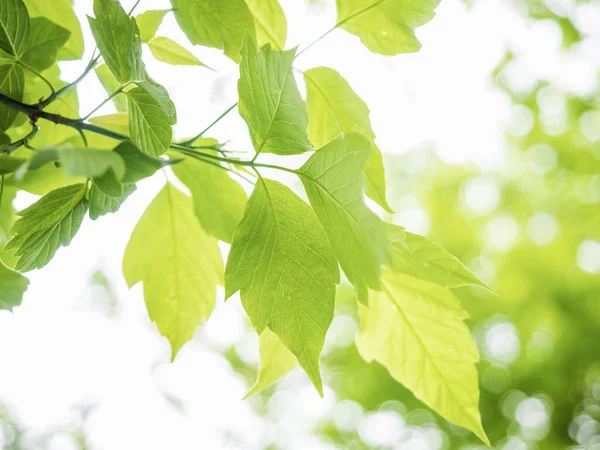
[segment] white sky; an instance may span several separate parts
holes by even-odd
[[[311,422],[332,409],[334,394],[328,391],[322,401],[300,373],[294,379],[302,394],[278,399],[282,424],[278,428],[257,417],[241,398],[248,386],[229,369],[227,361],[211,349],[237,344],[240,354],[251,361],[256,359],[255,338],[247,330],[236,299],[220,306],[194,342],[185,346],[173,364],[169,364],[169,346],[148,320],[139,285],[129,292],[121,275],[121,258],[129,235],[140,215],[164,182],[159,176],[141,183],[138,190],[118,213],[94,222],[86,220],[70,247],[61,250],[43,271],[30,273],[31,285],[22,305],[12,313],[0,312],[0,398],[15,407],[20,421],[40,431],[73,423],[75,406],[97,404],[87,428],[95,448],[118,449],[262,448],[266,442],[288,435],[284,441],[289,448],[317,448],[315,442],[305,440]],[[510,83],[525,90],[536,79],[545,78],[570,91],[581,94],[595,90],[600,66],[600,6],[577,13],[575,22],[592,36],[570,56],[560,51],[560,33],[552,23],[526,21],[510,5],[510,0],[480,0],[470,12],[459,0],[443,0],[435,19],[416,33],[425,47],[420,53],[389,58],[369,53],[356,38],[337,30],[297,60],[298,70],[325,64],[338,70],[369,105],[379,147],[386,152],[403,152],[422,145],[431,145],[447,161],[473,161],[485,168],[501,163],[504,152],[503,133],[512,109],[507,98],[491,86],[489,74],[504,54],[506,44],[523,57],[510,68]],[[216,50],[189,46],[170,15],[157,33],[179,41],[217,72],[195,67],[172,67],[152,60],[149,50],[143,49],[150,74],[167,88],[178,109],[177,137],[193,136],[236,100],[237,66]],[[324,7],[309,7],[306,0],[281,0],[289,22],[288,46],[306,46],[335,22],[334,0],[326,0]],[[92,271],[102,267],[116,287],[121,302],[119,318],[112,320],[102,315],[88,284]],[[231,149],[251,149],[245,123],[234,113],[213,128],[213,136],[230,142]],[[81,111],[83,115],[107,96],[93,75],[80,86]],[[73,79],[81,72],[91,51],[89,47],[84,61],[61,64],[66,80]],[[143,0],[138,11],[170,8],[168,0]],[[75,0],[80,18],[91,13],[92,0]],[[571,1],[556,1],[556,11],[571,11]],[[182,404],[183,412],[164,399],[164,392]],[[22,207],[32,198],[24,195],[18,199]],[[59,442],[54,448],[68,450],[66,442]],[[134,2],[122,1],[126,9]],[[109,105],[101,113],[112,113]],[[226,443],[228,434],[236,438]]]

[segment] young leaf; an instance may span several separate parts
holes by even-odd
[[[165,153],[168,149],[171,143],[172,133],[172,127],[176,122],[176,117],[173,110],[165,110],[165,106],[163,102],[156,98],[152,91],[143,89],[139,86],[127,92],[129,111],[129,125],[132,142],[143,152],[149,155],[157,157]]]
[[[22,0],[3,0],[0,3],[0,49],[13,56],[18,58],[25,53],[29,42],[30,28],[30,18],[26,7]]]
[[[372,52],[390,56],[402,53],[417,52],[422,46],[415,37],[414,30],[428,22],[435,16],[434,10],[441,0],[336,0],[337,8],[337,25],[352,34],[358,36],[363,44]]]
[[[443,248],[421,236],[410,233],[395,225],[388,225],[388,234],[393,247],[392,267],[397,271],[425,281],[429,281],[444,287],[479,286],[491,291],[485,284],[474,275],[455,257]]]
[[[254,18],[256,29],[257,38],[259,46],[267,44],[271,44],[276,50],[284,50],[287,34],[287,22],[283,11],[277,0],[245,0]]]
[[[468,327],[462,322],[467,316],[454,295],[447,289],[385,268],[382,278],[382,292],[370,291],[369,306],[361,308],[361,327],[357,342],[358,351],[367,362],[375,360],[388,369],[392,377],[412,391],[414,395],[446,419],[471,430],[489,446],[489,441],[482,427],[479,409],[479,393],[477,373],[475,364],[478,360],[477,350],[471,338]]]
[[[389,244],[383,222],[366,206],[362,197],[363,179],[361,175],[371,150],[371,142],[360,135],[352,133],[341,135],[316,151],[300,170],[300,178],[305,188],[311,204],[323,226],[336,256],[349,281],[357,288],[359,300],[366,304],[368,287],[377,289],[379,285],[380,266],[389,261]]]
[[[127,184],[123,184],[122,197],[116,198],[107,195],[95,184],[90,188],[89,211],[89,215],[92,220],[96,220],[100,217],[109,213],[114,213],[118,211],[121,205],[136,189],[135,184],[131,183]]]
[[[296,50],[282,51],[273,51],[268,44],[257,52],[256,45],[252,39],[247,38],[241,50],[240,77],[238,84],[239,102],[238,110],[248,126],[253,145],[257,153],[265,152],[286,155],[304,153],[312,148],[307,135],[308,116],[305,105],[298,90],[292,71],[292,65]]]
[[[115,92],[120,88],[120,84],[114,76],[111,71],[106,64],[102,64],[95,69],[95,72],[100,82],[106,91],[109,95]],[[127,102],[125,94],[121,93],[113,98],[112,101],[117,111],[122,112],[127,112]]]
[[[191,43],[225,50],[224,54],[236,62],[240,60],[239,52],[246,34],[254,39],[255,33],[254,21],[245,0],[205,0],[201,1],[193,0],[171,0],[177,22]]]
[[[259,335],[268,327],[280,338],[283,343],[296,357],[321,395],[322,389],[319,360],[327,330],[332,320],[335,297],[335,284],[339,282],[339,270],[323,229],[311,208],[287,187],[275,181],[260,179],[249,200],[243,217],[235,233],[225,270],[225,290],[227,299],[240,289],[242,303]]]
[[[308,70],[304,73],[307,89],[307,101],[309,116],[308,134],[313,145],[319,147],[333,139],[341,132],[356,132],[373,141],[375,137],[369,118],[370,111],[366,104],[356,93],[339,73],[332,69],[325,67],[320,67]],[[386,184],[382,156],[380,151],[375,145],[364,169],[366,180],[365,186],[366,194],[388,212],[393,213],[386,199]]]
[[[58,51],[63,47],[70,37],[70,31],[58,25],[44,17],[40,17],[31,19],[31,26],[29,44],[27,51],[22,55],[21,60],[38,71],[42,71],[54,64],[57,58]]]
[[[260,365],[256,381],[244,398],[248,398],[250,396],[260,392],[288,373],[298,365],[298,360],[280,340],[277,335],[266,327],[259,338]]]
[[[40,200],[18,214],[21,218],[15,222],[11,230],[12,238],[6,246],[7,251],[16,249],[15,256],[17,260],[15,268],[20,271],[28,271],[45,266],[52,258],[59,247],[68,245],[78,230],[87,210],[87,202],[84,198],[86,189],[85,184],[76,184],[55,190],[44,196]]]
[[[145,43],[154,37],[163,20],[164,16],[171,10],[150,10],[138,15],[135,19],[139,29],[141,41]]]
[[[15,100],[22,101],[24,93],[24,73],[20,66],[13,64],[8,64],[0,66],[0,93],[1,93]],[[18,114],[17,110],[3,104],[0,104],[0,132],[2,132],[9,129],[15,120]]]
[[[123,272],[130,287],[141,281],[144,286],[144,296],[150,319],[156,323],[161,334],[167,337],[171,345],[173,360],[179,350],[193,335],[196,328],[209,317],[215,306],[216,287],[222,280],[222,262],[217,240],[207,235],[201,227],[193,213],[191,199],[168,183],[150,205],[141,218],[133,232],[125,252],[123,264]]]
[[[79,59],[83,56],[84,46],[83,34],[79,20],[73,10],[72,0],[24,0],[31,18],[40,17],[44,17],[66,29],[70,32],[70,37],[64,46],[60,48],[57,55],[59,60],[75,60]]]
[[[169,38],[163,37],[154,37],[147,42],[149,48],[152,54],[157,60],[173,65],[194,65],[207,67],[191,53],[180,45]]]
[[[242,187],[227,175],[225,171],[214,166],[191,158],[187,158],[183,161],[174,165],[172,169],[174,173],[190,190],[194,203],[194,210],[197,217],[206,232],[227,243],[231,243],[235,230],[242,217],[247,200],[246,193]]]
[[[141,42],[139,38],[139,32],[134,18],[130,18],[117,0],[94,0],[94,10],[95,18],[87,17],[96,43],[106,63],[118,81],[122,84],[134,80],[141,79],[137,60],[141,52]]]
[[[21,304],[24,293],[27,289],[30,281],[19,273],[11,269],[0,260],[0,310],[8,310],[10,311],[15,307]]]
[[[114,149],[114,152],[120,155],[125,162],[126,170],[122,180],[123,183],[134,183],[152,175],[161,168],[172,164],[180,160],[169,160],[153,158],[143,153],[135,146],[129,142],[123,142]]]

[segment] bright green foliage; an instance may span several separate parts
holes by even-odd
[[[267,328],[260,334],[259,340],[260,360],[260,365],[256,381],[245,397],[246,398],[263,390],[285,375],[298,365],[298,361],[296,358],[272,331]]]
[[[191,43],[225,50],[224,54],[236,62],[240,60],[239,52],[246,35],[254,37],[255,33],[254,21],[245,0],[229,0],[225,2],[221,0],[170,0],[175,12],[175,16],[182,30],[187,36]]]
[[[8,156],[10,155],[0,153],[0,175],[11,173],[17,170],[26,160],[19,158]]]
[[[169,103],[168,94],[163,90],[167,98],[158,97],[153,90],[137,87],[127,92],[129,113],[129,123],[132,142],[145,153],[156,157],[165,153],[168,149],[171,143],[172,133],[172,127],[176,122],[176,118],[174,109],[164,107]]]
[[[296,50],[282,51],[273,51],[268,44],[257,52],[256,45],[252,39],[247,38],[241,51],[240,72],[240,79],[238,83],[239,103],[239,112],[247,123],[254,148],[258,154],[263,152],[287,155],[303,153],[311,148],[307,135],[308,116],[293,75],[292,66]]]
[[[96,220],[100,217],[109,213],[114,213],[118,211],[122,203],[135,191],[136,187],[132,182],[127,184],[123,184],[123,188],[120,196],[116,198],[108,195],[95,184],[94,184],[90,190],[89,203],[89,215],[92,220]]]
[[[360,38],[362,43],[372,52],[390,56],[402,53],[417,52],[422,46],[415,37],[414,30],[428,22],[434,17],[434,10],[441,0],[336,0],[338,16],[337,25],[350,33],[354,34]]]
[[[287,21],[283,11],[277,0],[245,0],[255,21],[256,33],[259,46],[269,44],[277,50],[284,50],[287,34]]]
[[[74,12],[71,0],[25,0],[25,4],[31,18],[44,17],[66,29],[70,32],[70,36],[68,40],[58,52],[58,59],[63,60],[75,60],[79,59],[83,56],[84,46],[83,36],[81,26],[77,17]]]
[[[14,255],[17,259],[15,269],[24,272],[45,266],[52,258],[59,247],[68,245],[78,230],[87,210],[87,202],[84,198],[86,190],[85,184],[76,184],[54,190],[26,209],[18,213],[20,219],[16,221],[10,232],[13,237],[6,246],[6,250],[16,250]]]
[[[122,180],[125,183],[134,183],[152,175],[161,168],[177,162],[177,159],[168,160],[153,158],[143,153],[136,147],[129,142],[123,142],[114,149],[114,152],[120,155],[125,162],[126,170]]]
[[[309,116],[309,124],[308,131],[310,140],[314,146],[319,147],[333,139],[341,132],[356,132],[372,140],[376,139],[369,118],[370,111],[365,103],[338,72],[326,67],[317,67],[304,73],[307,89],[307,101]],[[368,196],[388,212],[392,211],[387,201],[386,194],[385,174],[380,150],[375,145],[365,166],[364,171],[366,178],[365,188]]]
[[[22,55],[21,60],[38,71],[44,70],[48,68],[56,61],[58,52],[63,47],[70,37],[70,31],[58,25],[44,17],[31,18],[31,22],[29,44],[26,52]]]
[[[242,217],[247,200],[246,194],[242,187],[236,182],[222,169],[187,157],[183,162],[173,165],[173,172],[190,190],[194,203],[195,214],[206,232],[223,241],[231,243],[236,228]],[[224,209],[222,205],[228,205]]]
[[[3,0],[0,4],[0,49],[13,56],[18,58],[24,54],[28,46],[30,33],[30,21],[28,12],[22,0]]]
[[[150,205],[138,223],[131,237],[124,256],[123,271],[129,286],[142,282],[144,289],[144,296],[150,319],[154,321],[162,335],[167,337],[171,345],[173,360],[179,350],[193,335],[197,326],[209,317],[215,305],[216,287],[222,280],[222,262],[217,240],[207,235],[201,227],[193,213],[191,200],[168,183]]]
[[[467,315],[461,308],[457,299],[449,290],[428,282],[422,281],[386,268],[382,277],[382,292],[371,291],[369,295],[369,306],[361,308],[361,327],[357,342],[358,351],[367,362],[375,360],[387,368],[392,376],[411,390],[415,396],[448,420],[469,429],[489,445],[488,440],[482,427],[478,408],[479,402],[478,380],[475,364],[478,360],[478,354],[467,327],[463,321]]]
[[[327,234],[334,252],[349,281],[353,283],[357,289],[360,302],[367,303],[367,288],[379,288],[379,280],[380,266],[389,260],[389,245],[383,222],[366,206],[362,197],[363,183],[362,171],[371,151],[371,142],[357,134],[343,134],[316,151],[300,170],[301,178],[309,199]]]
[[[163,20],[164,16],[170,11],[168,10],[150,10],[138,15],[135,19],[139,29],[141,41],[145,43],[154,37]]]
[[[116,79],[106,64],[103,64],[95,68],[95,72],[100,82],[109,95],[116,91],[120,88],[120,83]],[[127,103],[126,98],[123,92],[112,99],[113,104],[114,104],[117,111],[123,112],[127,112]]]
[[[149,48],[156,59],[163,62],[174,65],[189,65],[206,66],[191,53],[179,44],[168,38],[164,37],[154,37],[147,42]]]
[[[24,90],[24,73],[20,66],[13,64],[0,65],[0,93],[6,95],[11,98],[22,102]],[[0,105],[0,132],[8,129],[13,123],[17,116],[18,111],[5,105]]]
[[[332,319],[335,296],[335,284],[339,282],[338,267],[324,232],[311,208],[287,187],[273,180],[260,180],[249,200],[242,220],[235,234],[225,272],[226,299],[240,289],[242,303],[258,333],[262,333],[266,327],[270,328],[296,357],[317,389],[322,396],[322,384],[319,366],[319,359],[327,330]]]
[[[124,112],[120,112],[116,113],[103,116],[97,116],[89,119],[89,122],[119,133],[125,135],[129,135],[129,121],[128,114]],[[100,135],[97,137],[105,137]],[[114,139],[111,141],[114,142]]]
[[[0,259],[0,310],[13,310],[11,309],[21,304],[24,292],[26,291],[29,284],[29,280],[16,271],[15,271],[8,267]]]
[[[139,31],[134,18],[130,18],[117,0],[94,0],[94,13],[96,18],[88,17],[89,24],[99,49],[107,65],[119,82],[124,83],[141,78],[137,66],[137,61],[140,51]]]

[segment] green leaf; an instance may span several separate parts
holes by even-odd
[[[244,0],[171,0],[177,22],[192,44],[207,46],[224,50],[224,54],[236,62],[240,60],[239,54],[245,35],[255,36],[254,20]]]
[[[0,49],[17,58],[24,54],[28,46],[30,33],[30,21],[28,12],[26,7],[22,0],[3,0],[0,4]]]
[[[319,67],[304,72],[307,89],[307,103],[309,115],[308,135],[313,145],[319,147],[333,139],[340,133],[356,132],[373,141],[375,137],[369,118],[370,112],[366,104],[356,93],[339,73],[332,69],[325,67]],[[393,213],[386,199],[386,184],[382,156],[380,151],[375,145],[366,164],[364,170],[366,177],[365,189],[368,196],[388,212]]]
[[[0,310],[10,310],[15,307],[21,304],[24,293],[27,289],[30,281],[19,273],[7,267],[0,259]]]
[[[187,157],[184,161],[174,165],[172,169],[177,178],[189,188],[194,202],[194,210],[197,217],[206,232],[220,240],[228,243],[232,242],[233,234],[242,217],[247,200],[246,193],[242,187],[227,175],[226,171],[215,166]]]
[[[366,304],[368,287],[377,289],[379,285],[380,266],[389,261],[389,244],[383,222],[365,205],[362,195],[363,183],[362,171],[371,151],[371,143],[360,135],[352,133],[341,135],[316,151],[300,170],[299,174],[311,204],[323,226],[336,256],[349,281],[357,288],[359,300]]]
[[[147,42],[149,48],[152,54],[157,60],[173,65],[194,65],[207,67],[191,53],[180,45],[169,38],[163,37],[155,37]]]
[[[164,16],[171,10],[150,10],[138,15],[135,19],[140,32],[140,37],[142,42],[145,43],[154,37],[163,20]]]
[[[467,316],[454,295],[447,289],[385,268],[382,278],[382,292],[370,291],[369,306],[361,308],[361,327],[357,340],[357,347],[362,357],[368,362],[375,360],[388,369],[392,377],[412,391],[414,395],[449,421],[469,429],[489,446],[489,441],[482,427],[478,408],[479,402],[478,378],[475,364],[478,360],[478,354],[467,327],[463,321]]]
[[[46,165],[36,170],[26,172],[22,179],[16,180],[14,175],[7,176],[5,180],[6,186],[17,188],[35,195],[44,195],[53,190],[62,187],[76,183],[87,181],[84,177],[71,177],[67,176],[63,168],[58,168],[53,165]]]
[[[129,111],[129,125],[132,142],[143,152],[152,156],[158,157],[166,152],[171,144],[172,134],[172,127],[176,122],[176,117],[174,107],[167,107],[168,94],[163,88],[159,95],[159,90],[154,91],[148,88],[137,87],[127,92]],[[166,95],[166,99],[161,96]]]
[[[100,217],[109,213],[113,213],[117,212],[122,204],[136,189],[135,184],[131,183],[127,184],[124,184],[121,196],[116,198],[106,195],[95,183],[90,190],[90,196],[89,215],[92,220],[96,220]]]
[[[283,11],[277,0],[245,0],[254,19],[256,28],[256,32],[259,46],[267,44],[271,44],[276,50],[284,50],[287,34],[287,22]]]
[[[122,157],[125,162],[126,170],[122,180],[123,183],[134,183],[152,175],[161,168],[175,163],[180,160],[169,160],[153,158],[143,153],[135,146],[129,142],[125,141],[116,147],[114,151]]]
[[[240,74],[238,85],[240,114],[247,123],[253,145],[257,153],[265,152],[286,155],[304,153],[312,148],[307,135],[308,118],[306,107],[300,95],[293,75],[292,66],[295,55],[295,49],[287,51],[273,51],[268,44],[257,52],[256,45],[251,38],[245,40],[241,51]]]
[[[58,60],[75,60],[79,59],[83,56],[84,46],[83,34],[79,20],[74,12],[71,0],[24,0],[29,12],[30,17],[44,17],[66,29],[71,33],[69,38],[65,45],[58,51]]]
[[[96,116],[89,119],[89,122],[102,127],[121,134],[125,135],[129,135],[129,121],[128,114],[123,112],[101,116]]]
[[[479,286],[492,292],[487,286],[467,269],[458,259],[443,248],[421,236],[410,233],[395,225],[388,225],[388,233],[393,248],[392,267],[397,271],[425,281],[429,281],[444,287]]]
[[[106,64],[102,64],[95,69],[95,72],[99,80],[103,87],[109,95],[117,91],[121,86]],[[120,93],[111,100],[118,112],[127,112],[127,103],[125,93]]]
[[[191,199],[168,183],[150,205],[141,218],[133,232],[124,254],[123,271],[129,287],[141,281],[144,286],[144,296],[150,319],[155,322],[161,334],[167,337],[171,345],[173,360],[179,350],[193,335],[196,328],[209,317],[215,306],[216,294],[216,286],[222,281],[222,262],[217,240],[207,235],[200,226],[193,212]]]
[[[58,51],[63,47],[70,37],[70,31],[58,25],[44,17],[39,17],[31,19],[31,29],[28,50],[22,55],[21,60],[38,71],[42,71],[46,69],[56,62]]]
[[[23,173],[27,170],[34,170],[50,162],[58,161],[65,170],[68,176],[99,177],[111,169],[114,173],[119,181],[124,177],[126,168],[124,160],[118,153],[111,151],[99,149],[85,148],[68,148],[51,148],[37,151],[29,161],[18,171]]]
[[[288,349],[272,331],[267,328],[260,334],[259,340],[260,364],[256,381],[244,398],[248,398],[250,396],[260,392],[288,373],[298,365],[298,360]]]
[[[242,303],[259,335],[268,327],[273,331],[296,357],[321,395],[322,389],[319,360],[327,330],[332,320],[335,297],[335,284],[339,282],[339,270],[323,229],[311,208],[287,187],[275,181],[261,179],[255,188],[248,202],[243,218],[235,232],[225,271],[225,295],[227,299],[240,289]]]
[[[95,18],[87,17],[98,48],[106,63],[118,81],[123,84],[132,80],[141,79],[137,60],[141,54],[141,42],[139,38],[139,32],[134,18],[130,18],[117,0],[94,0],[94,10]]]
[[[337,26],[359,37],[362,43],[372,52],[390,56],[402,53],[417,52],[421,47],[420,42],[416,39],[414,30],[428,22],[435,16],[434,10],[441,0],[336,0],[337,8]]]
[[[0,65],[0,93],[5,95],[15,100],[22,101],[24,93],[24,74],[22,68],[15,64]],[[0,132],[2,132],[9,129],[17,117],[18,111],[4,104],[0,104]]]
[[[0,153],[0,175],[11,173],[18,169],[22,164],[26,162],[26,160],[10,156],[4,153]],[[0,150],[1,152],[1,147]]]
[[[85,184],[76,184],[54,190],[26,209],[18,213],[20,219],[15,222],[10,232],[13,237],[6,246],[7,251],[16,249],[15,256],[17,260],[15,268],[20,271],[28,271],[45,266],[52,258],[59,247],[68,245],[78,230],[87,210],[87,202],[84,197],[86,189]]]

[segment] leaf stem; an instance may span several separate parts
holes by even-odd
[[[125,88],[131,84],[132,83],[126,83],[119,88],[111,94],[105,99],[88,114],[79,120],[83,122],[87,120],[88,119],[96,112],[107,103],[109,102],[115,97],[124,91]]]
[[[194,142],[205,134],[209,130],[232,111],[238,104],[238,101],[228,108],[222,114],[203,130],[194,137],[185,141],[180,143],[182,145],[188,147]]]
[[[35,75],[48,85],[51,91],[51,95],[55,95],[56,93],[55,89],[49,81],[48,79],[47,79],[39,72],[32,67],[25,63],[17,59],[16,63],[23,68],[29,71]]]
[[[30,133],[21,139],[10,144],[6,147],[0,150],[5,153],[9,154],[15,151],[22,146],[26,146],[29,140],[33,139],[38,132],[40,127],[34,125]]]

